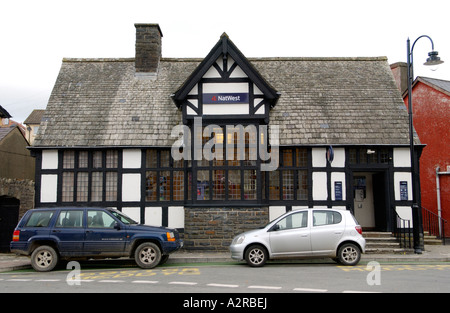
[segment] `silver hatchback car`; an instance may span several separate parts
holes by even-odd
[[[356,265],[365,251],[365,240],[362,234],[362,229],[350,211],[329,209],[302,209],[288,212],[277,218],[262,228],[245,232],[235,237],[230,245],[231,257],[237,260],[246,260],[247,264],[253,267],[261,267],[270,259],[295,258],[316,258],[329,257],[344,265]]]

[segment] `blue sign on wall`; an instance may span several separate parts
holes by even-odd
[[[203,104],[234,104],[249,103],[249,94],[247,93],[204,93],[203,96]]]

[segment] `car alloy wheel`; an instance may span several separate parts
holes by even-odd
[[[40,246],[34,250],[31,256],[31,264],[33,268],[37,271],[41,272],[45,272],[50,271],[55,268],[58,262],[58,255],[52,247],[48,246]]]
[[[350,265],[350,266],[358,264],[361,257],[361,253],[359,248],[355,245],[350,243],[347,243],[342,246],[339,250],[339,262],[344,265]]]
[[[249,265],[253,267],[259,267],[264,266],[267,260],[268,256],[266,251],[265,248],[259,245],[253,245],[247,250],[245,255],[245,259],[248,264]]]
[[[153,268],[157,266],[161,260],[162,255],[160,250],[158,246],[153,243],[148,242],[142,244],[136,249],[135,256],[135,260],[138,266],[142,268],[148,269]]]

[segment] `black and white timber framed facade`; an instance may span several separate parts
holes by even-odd
[[[157,24],[136,24],[136,57],[129,59],[64,59],[32,150],[36,158],[36,207],[69,206],[96,206],[115,207],[142,223],[179,228],[184,234],[187,249],[225,250],[235,234],[261,225],[287,211],[302,208],[335,208],[352,211],[366,229],[392,230],[396,213],[407,219],[411,217],[411,183],[408,130],[408,117],[386,58],[275,58],[247,59],[224,33],[205,59],[172,59],[160,57],[162,31]],[[175,150],[187,158],[173,158],[173,146],[181,139],[182,144]],[[200,150],[206,146],[213,152],[214,158],[206,159]],[[243,158],[238,157],[238,149],[225,149],[239,143],[243,146]],[[262,142],[271,158],[261,157],[259,149]],[[261,170],[267,165],[276,160],[276,167],[271,170]],[[180,137],[177,126],[189,131]],[[272,125],[277,127],[276,138],[271,132]]]

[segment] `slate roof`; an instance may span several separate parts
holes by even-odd
[[[444,93],[449,96],[450,96],[450,81],[437,79],[426,77],[419,77],[418,76],[413,84],[413,88],[418,82],[422,82]],[[407,92],[403,95],[406,96]]]
[[[38,109],[34,109],[26,119],[24,122],[24,124],[40,124],[43,115],[45,111],[45,110]]]
[[[397,88],[386,57],[370,58],[253,58],[248,59],[265,80],[281,94],[277,104],[270,113],[270,124],[280,124],[280,145],[405,145],[409,144],[407,111]],[[170,138],[171,129],[182,121],[182,114],[169,96],[179,89],[203,59],[176,59],[162,58],[156,79],[135,76],[134,58],[126,59],[64,59],[45,112],[35,142],[35,147],[80,147],[143,146],[170,147],[177,138]]]

